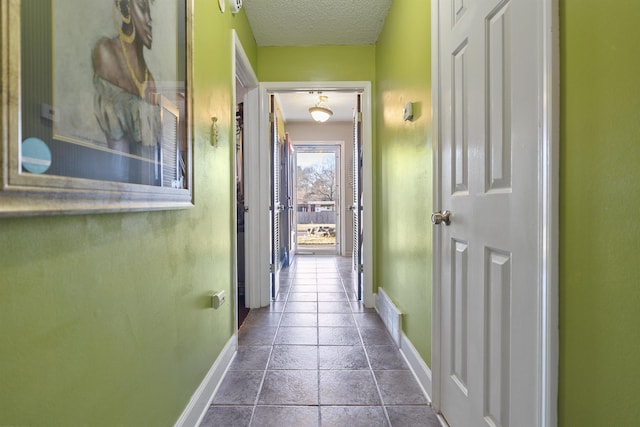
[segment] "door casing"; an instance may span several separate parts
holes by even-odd
[[[249,256],[255,255],[254,262],[250,263],[246,276],[246,299],[250,308],[257,308],[269,305],[271,301],[269,278],[269,175],[270,171],[269,152],[269,135],[268,104],[269,94],[280,91],[304,91],[333,90],[361,92],[363,100],[363,135],[364,145],[363,156],[364,206],[363,211],[364,233],[368,240],[364,248],[364,283],[363,302],[366,307],[375,307],[375,298],[373,291],[373,250],[371,242],[373,235],[373,196],[372,185],[373,177],[371,81],[328,81],[326,82],[264,82],[259,84],[258,90],[249,92],[247,96],[249,104],[245,105],[246,163],[246,194],[248,210],[245,220],[247,227],[247,247],[253,251]]]
[[[241,100],[245,105],[244,118],[245,123],[253,123],[257,117],[254,106],[258,91],[258,79],[243,48],[237,33],[233,29],[232,34],[232,83],[235,88],[236,78],[244,87],[246,92],[243,100],[236,99],[236,90],[233,91],[233,105],[236,106]],[[234,328],[237,335],[238,321],[238,300],[235,296],[238,292],[238,268],[237,249],[238,245],[237,238],[237,196],[235,174],[236,157],[237,153],[235,147],[230,147],[232,168],[231,185],[230,189],[233,199],[231,204],[232,256],[231,281],[233,285],[234,299]],[[256,255],[249,244],[250,236],[245,232],[244,246],[245,250],[245,260],[253,260]],[[246,126],[243,133],[244,140],[253,139],[254,126]],[[255,225],[255,221],[246,214],[245,219],[245,230],[251,230]],[[255,279],[248,276],[249,270],[246,266],[249,263],[245,263],[245,286]],[[245,155],[245,167],[252,167]],[[245,204],[251,202],[245,199]],[[232,142],[235,146],[235,137]],[[245,192],[247,183],[245,183]]]

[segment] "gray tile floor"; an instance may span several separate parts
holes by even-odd
[[[239,346],[237,354],[214,397],[200,426],[274,426],[281,427],[332,426],[365,427],[382,426],[405,427],[414,426],[427,427],[440,425],[423,392],[375,311],[362,307],[351,290],[350,258],[297,256],[292,267],[282,271],[280,293],[270,307],[251,311],[239,331]]]

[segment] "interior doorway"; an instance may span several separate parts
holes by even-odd
[[[372,293],[363,292],[365,255],[370,248],[363,244],[366,226],[370,222],[364,218],[370,213],[364,211],[363,195],[365,190],[370,191],[370,163],[363,152],[364,140],[371,134],[364,131],[370,123],[366,120],[364,104],[365,90],[353,88],[326,88],[301,90],[280,90],[268,91],[270,112],[275,112],[270,117],[271,141],[271,153],[283,153],[280,164],[272,164],[282,172],[279,176],[274,170],[271,174],[273,187],[274,177],[279,177],[280,188],[287,181],[284,172],[291,169],[289,176],[300,175],[300,184],[307,187],[298,192],[294,184],[282,191],[280,200],[272,202],[272,206],[281,206],[280,210],[272,209],[272,213],[283,219],[282,212],[287,212],[291,225],[280,222],[279,253],[287,253],[291,249],[289,260],[295,255],[336,255],[351,259],[354,279],[351,287],[357,299],[373,302]],[[332,114],[323,120],[313,118],[318,97],[322,104],[331,108]],[[272,262],[271,283],[280,283],[276,279],[284,263]],[[276,144],[275,131],[280,132],[280,143]],[[296,165],[296,159],[300,159],[300,169]],[[287,242],[291,242],[289,247],[283,247]],[[284,158],[292,159],[288,164]],[[318,161],[309,160],[316,157]],[[275,254],[272,250],[272,261]]]
[[[294,145],[294,154],[295,188],[294,193],[294,222],[296,255],[341,255],[341,235],[343,234],[341,216],[341,178],[342,174],[341,145]]]
[[[232,253],[233,265],[231,281],[234,285],[232,299],[234,303],[235,325],[236,330],[242,324],[252,303],[247,299],[252,296],[247,290],[253,280],[254,271],[249,266],[252,260],[258,259],[251,243],[251,234],[256,232],[258,228],[255,224],[255,219],[248,214],[248,205],[253,202],[249,197],[251,193],[251,174],[246,173],[255,160],[250,158],[247,154],[248,141],[257,141],[256,129],[257,119],[258,81],[240,41],[237,35],[233,30],[233,59],[235,83],[234,102],[236,106],[235,123],[235,137],[231,144],[232,168],[233,175],[231,192],[233,196],[232,211],[231,215],[236,225],[232,241],[233,245]]]
[[[247,238],[247,255],[257,260],[268,260],[273,258],[273,225],[279,223],[272,220],[273,211],[287,211],[288,205],[280,200],[275,204],[272,189],[272,172],[274,167],[275,139],[274,135],[278,135],[279,141],[315,141],[350,141],[357,137],[362,142],[357,145],[362,149],[358,159],[362,174],[357,181],[363,185],[358,192],[357,208],[350,199],[340,204],[340,214],[343,220],[348,220],[348,224],[343,228],[350,236],[355,234],[349,225],[357,215],[359,228],[358,236],[363,236],[364,243],[358,246],[358,261],[354,267],[359,272],[358,293],[367,308],[376,304],[372,285],[373,263],[373,245],[370,239],[373,235],[372,222],[373,211],[372,172],[373,159],[372,146],[371,82],[365,81],[349,81],[345,82],[278,82],[260,83],[254,103],[253,90],[248,93],[249,102],[245,103],[245,199],[249,209],[245,216],[245,234]],[[360,101],[356,104],[360,110],[354,111],[352,102],[349,117],[344,122],[347,127],[347,137],[312,137],[296,138],[292,129],[295,120],[285,112],[281,117],[280,112],[270,109],[273,95],[295,92],[301,94],[315,93],[313,101],[301,105],[301,111],[309,117],[309,109],[317,100],[319,91],[329,95],[329,101],[334,111],[333,121],[338,115],[336,105],[340,94],[350,93]],[[267,262],[248,262],[247,266],[246,301],[251,309],[268,306],[273,298],[272,279],[278,272],[279,263]],[[341,257],[352,256],[353,249],[344,247],[345,237],[340,235],[338,242],[342,249]],[[342,184],[343,189],[348,188],[354,180],[352,171],[343,167],[343,180],[347,179],[350,184]],[[347,154],[345,149],[342,153],[342,161],[351,155],[351,151]],[[279,128],[278,123],[286,123],[285,129]],[[327,123],[315,123],[314,126],[321,126]],[[343,196],[351,191],[343,191]],[[250,120],[255,116],[256,122]]]
[[[235,165],[236,201],[236,286],[237,316],[237,327],[240,327],[247,315],[249,310],[245,301],[246,275],[245,275],[247,259],[245,248],[245,185],[244,162],[244,136],[243,132],[244,122],[244,102],[239,102],[236,106],[236,121],[235,144],[236,158]],[[245,90],[240,81],[237,80],[237,84],[236,93],[237,99],[243,99]]]

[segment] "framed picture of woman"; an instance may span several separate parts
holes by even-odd
[[[37,2],[24,0],[10,0],[0,5],[2,61],[2,122],[3,137],[2,146],[3,183],[0,193],[0,216],[184,208],[192,205],[191,56],[191,0],[41,0]]]

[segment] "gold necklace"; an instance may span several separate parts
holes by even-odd
[[[124,58],[125,58],[126,64],[131,77],[139,93],[141,99],[145,98],[146,89],[148,84],[148,69],[146,66],[145,69],[144,81],[140,82],[137,77],[129,60],[125,47],[124,41],[120,37],[120,42]]]
[[[115,10],[114,8],[113,15],[113,19],[115,27],[118,33],[121,40],[129,44],[133,43],[136,37],[136,33],[135,26],[132,26],[132,31],[130,35],[125,34],[121,27],[120,23],[118,21]],[[131,16],[127,19],[120,14],[123,23],[127,25],[131,23]]]

